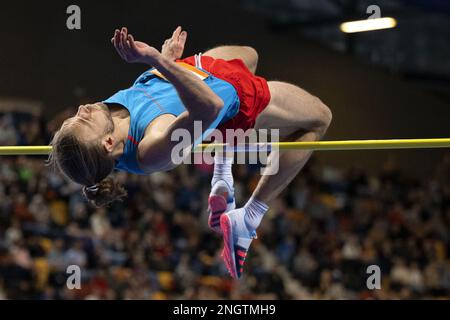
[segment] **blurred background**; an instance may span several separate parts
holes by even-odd
[[[45,157],[0,157],[0,299],[375,299],[450,298],[450,154],[448,150],[427,150],[352,151],[316,153],[293,183],[271,206],[258,232],[260,238],[252,244],[243,279],[238,282],[229,278],[221,260],[221,239],[208,231],[206,209],[212,168],[205,165],[182,166],[171,172],[142,177],[120,173],[116,176],[128,188],[129,198],[106,209],[92,209],[81,196],[80,188],[45,166]],[[134,36],[159,48],[179,24],[188,31],[186,57],[224,43],[253,46],[259,53],[258,74],[270,80],[282,80],[294,83],[318,96],[332,109],[334,118],[325,140],[450,137],[450,3],[436,0],[402,0],[380,1],[348,0],[315,0],[139,1],[105,1],[11,2],[1,4],[0,15],[0,145],[47,145],[63,119],[73,114],[79,104],[102,100],[118,90],[129,86],[146,67],[122,62],[109,41],[115,28],[127,26]],[[340,31],[341,22],[366,19],[368,5],[379,5],[382,17],[395,17],[398,26],[390,29],[350,34]],[[257,183],[259,168],[251,166],[234,165],[238,205],[245,203]],[[82,290],[68,290],[66,268],[72,263],[82,267]],[[368,290],[366,268],[372,264],[380,265],[382,275],[382,290]],[[77,4],[81,10],[81,30],[69,30],[66,26],[67,6]]]

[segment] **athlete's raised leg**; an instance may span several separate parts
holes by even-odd
[[[243,46],[228,45],[224,46],[219,46],[211,49],[203,53],[203,55],[212,57],[218,59],[230,60],[235,59],[242,59],[245,64],[250,71],[255,74],[257,66],[258,60],[258,55],[257,51],[253,48],[249,46]]]
[[[256,123],[256,129],[265,128],[275,128],[280,129],[280,141],[316,141],[321,139],[326,132],[331,122],[332,116],[330,109],[318,98],[310,94],[297,86],[288,83],[271,81],[268,83],[272,97],[270,103],[258,117]],[[278,158],[278,173],[274,175],[263,175],[260,180],[253,194],[253,197],[267,203],[274,199],[295,177],[305,164],[313,152],[305,149],[296,151],[282,152],[269,157],[269,164]]]
[[[268,208],[267,203],[279,195],[284,188],[290,183],[303,167],[311,155],[312,151],[300,150],[299,151],[273,152],[269,156],[267,169],[273,172],[276,167],[278,173],[262,176],[251,198],[243,208],[232,210],[220,217],[220,224],[224,239],[223,258],[231,275],[236,279],[241,276],[246,255],[252,241],[256,234],[256,230]],[[331,122],[331,111],[316,97],[296,86],[281,82],[268,82],[271,95],[271,102],[258,117],[256,123],[256,129],[280,129],[280,141],[316,141],[322,138]]]

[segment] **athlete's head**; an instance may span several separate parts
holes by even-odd
[[[115,161],[112,155],[114,144],[114,124],[109,110],[106,105],[99,103],[95,104],[85,105],[80,106],[76,115],[67,119],[56,133],[51,143],[53,149],[49,159],[49,163],[57,167],[69,178],[75,182],[84,186],[83,191],[86,197],[96,206],[103,206],[126,195],[125,189],[108,176],[114,169]]]

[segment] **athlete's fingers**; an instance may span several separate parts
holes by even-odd
[[[166,40],[165,40],[162,46],[162,49],[164,49],[168,47],[169,39],[168,39]]]
[[[115,33],[113,43],[116,50],[120,57],[125,60],[125,57],[120,48],[121,41],[120,36],[121,38],[121,34],[119,30],[116,30]]]
[[[125,47],[127,51],[132,51],[131,43],[131,39],[130,34],[127,34],[127,36],[125,40],[126,47],[125,45]]]
[[[119,48],[118,45],[115,45],[115,48],[117,52],[122,59],[126,60],[126,58]]]
[[[118,45],[120,38],[120,31],[117,29],[116,28],[114,35],[113,40],[114,38],[113,43],[116,46],[118,46]]]
[[[125,40],[126,39],[128,34],[128,31],[126,27],[122,27],[121,31],[124,35]]]
[[[126,27],[123,27],[121,31],[121,36],[122,34],[121,38],[123,50],[124,49],[126,50],[128,46],[127,41],[128,35],[128,31]]]
[[[123,39],[122,41],[123,37],[123,33],[121,30],[119,33],[119,41],[117,43],[118,48],[120,51],[123,47],[123,41],[122,43]]]
[[[121,31],[121,37],[122,47],[125,49],[127,46],[127,42],[126,44],[127,38],[127,30],[124,26]]]
[[[121,56],[124,60],[128,60],[127,59],[124,49],[123,42],[123,34],[124,33],[120,32],[120,39],[118,43],[117,48]]]
[[[111,42],[115,45],[113,46],[118,46],[119,44],[120,37],[120,33],[119,29],[116,29],[114,32],[114,34]]]
[[[122,51],[118,46],[115,46],[115,48],[117,52],[122,59],[126,60],[126,57]]]
[[[137,52],[138,50],[138,49],[135,42],[134,38],[130,33],[128,36],[130,44],[131,49]]]
[[[129,47],[127,41],[127,30],[126,28],[122,28],[121,33],[121,38],[120,36],[121,41],[121,45],[119,47],[124,56],[127,61],[128,59],[129,52],[128,49]]]
[[[187,33],[186,31],[182,31],[184,32],[180,32],[182,33],[180,34],[178,43],[182,46],[184,46],[185,43],[187,38]]]
[[[178,26],[174,31],[172,35],[172,39],[177,40],[180,34],[181,30],[181,26]]]

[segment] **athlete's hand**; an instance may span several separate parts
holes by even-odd
[[[173,33],[171,38],[166,40],[165,41],[162,47],[161,54],[172,61],[174,61],[181,58],[183,53],[187,37],[187,31],[182,31],[182,27],[178,26]]]
[[[132,35],[128,33],[128,29],[124,27],[120,30],[116,29],[114,35],[111,41],[121,58],[130,63],[138,62],[142,63],[151,64],[161,53],[156,49],[143,42],[135,41]]]

